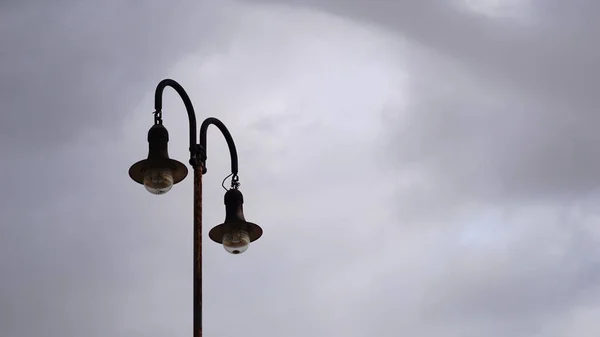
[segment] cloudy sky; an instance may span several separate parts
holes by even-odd
[[[208,241],[208,230],[224,218],[222,179],[228,174],[229,158],[224,140],[215,128],[209,131],[208,172],[204,180],[204,335],[212,337],[254,336],[441,337],[597,337],[600,331],[600,134],[595,130],[600,123],[600,49],[596,36],[600,30],[600,2],[581,0],[343,0],[100,1],[0,1],[0,171],[5,179],[0,197],[0,337],[190,336],[192,332],[192,177],[162,196],[151,195],[127,176],[128,166],[147,155],[146,133],[152,122],[154,86],[163,78],[174,78],[186,88],[201,120],[212,115],[227,124],[237,144],[246,218],[262,225],[266,234],[241,256],[234,256]],[[171,134],[170,155],[187,163],[187,119],[181,99],[169,88],[164,94],[164,121]]]

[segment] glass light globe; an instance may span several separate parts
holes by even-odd
[[[224,235],[223,237],[222,244],[226,251],[232,254],[240,254],[244,252],[249,248],[250,240],[248,232],[241,230],[235,230]]]
[[[160,169],[148,169],[145,173],[143,182],[145,187],[150,193],[158,195],[163,194],[167,192],[172,188],[173,184],[173,175],[171,169],[158,168]]]

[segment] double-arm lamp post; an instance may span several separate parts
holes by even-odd
[[[224,222],[210,230],[209,235],[210,239],[223,245],[226,250],[233,254],[243,253],[248,247],[250,243],[261,237],[262,229],[258,225],[246,221],[243,212],[243,197],[239,189],[238,166],[237,151],[231,135],[223,123],[215,118],[207,118],[200,126],[200,144],[197,143],[196,122],[196,117],[191,101],[182,86],[172,79],[164,79],[158,85],[155,92],[155,101],[154,124],[148,132],[149,152],[147,158],[136,163],[129,168],[129,175],[135,181],[144,185],[149,192],[159,195],[168,192],[174,184],[181,182],[187,175],[188,171],[185,165],[178,161],[169,158],[167,145],[169,138],[167,129],[163,126],[162,115],[162,97],[163,91],[167,86],[171,87],[179,94],[185,105],[189,120],[189,144],[190,158],[189,163],[194,170],[194,248],[193,269],[194,281],[193,285],[194,337],[202,337],[202,319],[201,315],[202,305],[202,176],[206,171],[206,157],[207,129],[211,124],[217,127],[222,133],[228,145],[231,158],[231,187],[225,194],[226,217]]]

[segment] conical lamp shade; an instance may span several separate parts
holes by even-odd
[[[243,195],[238,189],[232,189],[227,191],[224,198],[226,209],[226,215],[224,223],[221,224],[213,228],[209,233],[209,237],[214,241],[221,244],[225,234],[238,230],[243,230],[249,233],[250,242],[253,242],[262,236],[262,228],[256,224],[246,221],[243,212]]]
[[[147,159],[136,162],[129,170],[129,174],[132,179],[138,183],[143,184],[145,174],[148,169],[155,168],[167,168],[172,170],[173,182],[175,184],[183,180],[187,175],[188,171],[186,166],[182,163],[176,160],[170,159],[168,153],[168,148],[167,144],[169,139],[168,130],[161,124],[155,124],[150,129],[148,133],[149,151]]]

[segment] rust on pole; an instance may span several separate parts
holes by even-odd
[[[202,337],[202,180],[203,170],[201,166],[196,166],[194,169],[194,276],[193,291],[194,295],[193,310],[193,321],[194,337]]]

